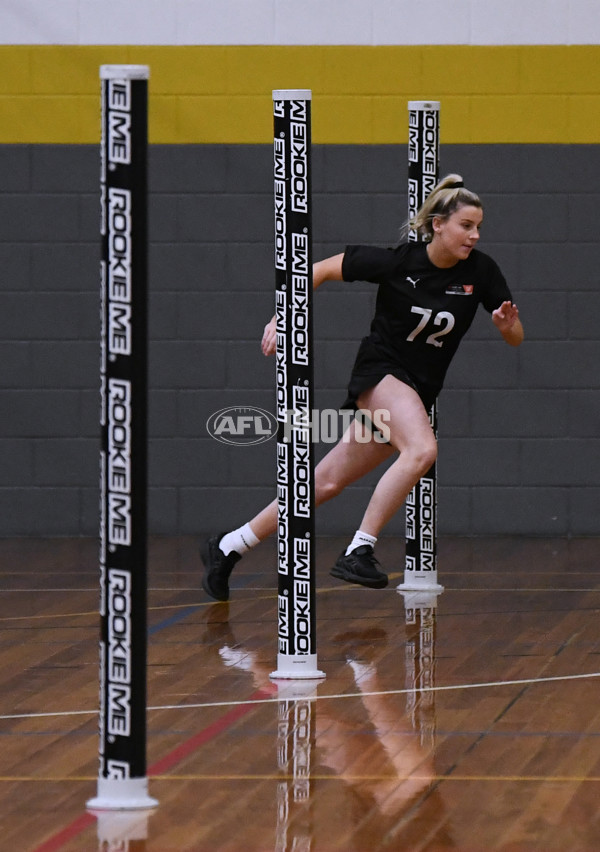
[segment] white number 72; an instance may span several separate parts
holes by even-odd
[[[436,326],[443,326],[440,331],[434,332],[427,337],[426,342],[437,347],[441,347],[444,341],[439,339],[450,332],[453,328],[455,323],[455,318],[450,312],[442,311],[435,315],[432,323]],[[418,324],[406,339],[412,342],[425,328],[432,316],[432,310],[413,306],[410,312],[422,315]]]

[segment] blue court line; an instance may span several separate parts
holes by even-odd
[[[185,619],[189,615],[193,614],[199,609],[206,608],[207,604],[214,604],[218,602],[209,598],[206,601],[184,608],[174,615],[149,628],[146,635],[151,636],[163,629],[170,627]],[[235,590],[240,590],[245,588],[249,583],[251,578],[246,576],[245,581],[235,586]]]
[[[170,617],[149,628],[146,635],[150,636],[179,622],[184,619],[189,615],[194,613],[204,605],[198,603],[197,605],[193,605],[181,610],[177,613]]]

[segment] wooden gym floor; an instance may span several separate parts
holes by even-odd
[[[440,850],[526,852],[597,852],[600,848],[600,578],[600,539],[447,539],[440,541],[438,578],[446,589],[439,597],[415,604],[395,589],[402,578],[402,542],[388,537],[378,543],[378,557],[393,579],[385,591],[364,590],[332,579],[327,571],[346,541],[320,538],[317,550],[318,663],[327,678],[292,697],[268,678],[276,663],[276,582],[273,543],[262,544],[237,565],[229,604],[210,603],[202,591],[194,539],[152,539],[149,554],[148,772],[150,793],[160,801],[154,812],[97,819],[84,808],[97,789],[98,615],[97,542],[88,540],[0,541],[0,848],[9,852],[74,852],[100,850],[142,852],[354,852]]]

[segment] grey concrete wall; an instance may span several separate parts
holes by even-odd
[[[442,171],[459,171],[486,203],[482,247],[498,260],[510,283],[526,329],[526,344],[514,351],[499,340],[483,310],[453,363],[440,403],[440,532],[451,534],[600,534],[600,360],[597,211],[600,207],[600,150],[597,146],[442,146]],[[274,363],[260,354],[262,328],[273,312],[271,146],[156,146],[150,152],[150,531],[169,534],[211,531],[242,523],[274,495],[274,444],[229,448],[213,440],[205,430],[208,415],[228,405],[257,405],[273,411]],[[0,146],[0,536],[96,535],[98,524],[99,239],[98,152],[95,146]],[[316,146],[313,155],[314,258],[343,250],[347,242],[393,243],[405,212],[406,155],[404,146]],[[335,408],[341,401],[358,339],[367,331],[374,293],[371,286],[330,284],[315,294],[316,405]],[[318,533],[353,532],[376,478],[372,476],[319,510]],[[402,533],[404,519],[397,517],[387,531]]]

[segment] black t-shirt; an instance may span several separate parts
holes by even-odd
[[[346,247],[342,267],[343,281],[367,281],[378,284],[376,307],[370,334],[363,343],[382,361],[400,366],[418,383],[440,390],[446,372],[462,338],[469,328],[480,303],[490,313],[512,297],[503,275],[494,260],[478,250],[473,250],[468,258],[447,269],[438,268],[429,260],[425,242],[410,242],[394,248],[386,248],[352,245]]]

